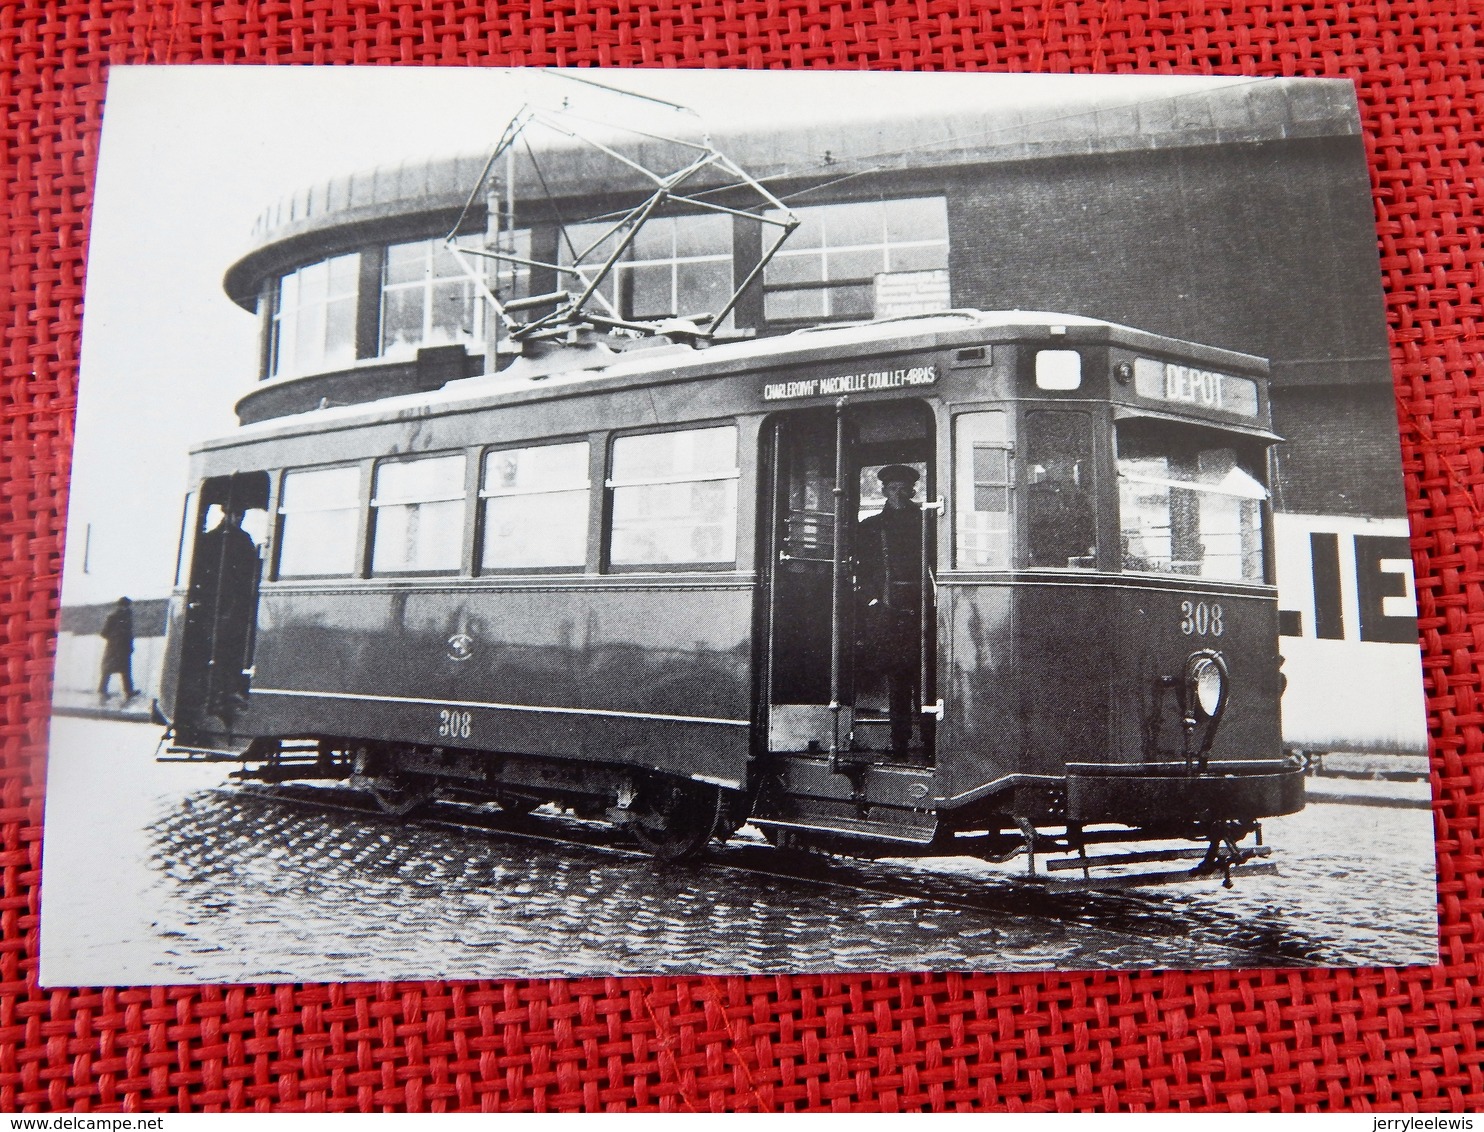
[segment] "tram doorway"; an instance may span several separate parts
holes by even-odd
[[[932,765],[935,717],[921,708],[933,702],[936,615],[932,578],[937,510],[922,505],[935,497],[932,413],[924,403],[904,400],[796,411],[774,419],[763,479],[768,607],[765,681],[768,704],[768,750],[779,753],[854,753],[858,759]]]
[[[207,731],[230,731],[233,718],[245,710],[250,682],[262,552],[268,528],[269,476],[263,471],[207,479],[188,511],[181,570],[189,569],[174,720]],[[207,717],[216,717],[220,724],[209,723]]]

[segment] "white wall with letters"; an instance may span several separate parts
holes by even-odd
[[[1406,520],[1296,514],[1275,515],[1277,581],[1284,634],[1279,640],[1287,684],[1283,699],[1283,730],[1285,746],[1312,751],[1426,752],[1427,734],[1420,656],[1415,627],[1416,597]]]

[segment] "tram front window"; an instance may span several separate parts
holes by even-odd
[[[1227,438],[1202,429],[1145,419],[1119,421],[1117,439],[1122,558],[1123,570],[1178,574],[1221,580],[1262,582],[1264,573],[1262,505],[1269,495],[1260,478],[1260,456],[1247,454]]]
[[[1025,439],[1026,501],[1028,532],[1028,566],[1091,569],[1097,565],[1095,498],[1092,471],[1092,425],[1087,413],[1059,411],[1034,411],[1027,414]]]

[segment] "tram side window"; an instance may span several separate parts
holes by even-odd
[[[510,569],[581,567],[586,563],[589,506],[589,445],[586,441],[490,452],[485,457],[481,490],[483,516],[482,571],[487,572]]]
[[[1119,421],[1116,437],[1123,570],[1179,574],[1221,580],[1262,582],[1264,575],[1262,506],[1267,497],[1257,456],[1244,456],[1230,439],[1203,429],[1149,419]]]
[[[1094,569],[1097,556],[1091,420],[1087,414],[1078,412],[1030,411],[1026,417],[1024,457],[1029,566]]]
[[[672,566],[734,563],[736,555],[737,483],[737,438],[734,426],[726,426],[616,438],[612,450],[610,478],[612,514],[608,561],[615,566]]]
[[[290,577],[350,575],[354,573],[360,502],[361,469],[352,466],[287,471],[284,477],[279,510],[280,526],[277,577]]]
[[[465,505],[465,456],[457,455],[383,462],[377,467],[372,509],[373,519],[372,574],[407,573],[442,573],[458,571],[462,561]]]
[[[1001,570],[1010,568],[1012,541],[1010,518],[1010,452],[1006,412],[999,410],[961,414],[955,418],[955,485],[954,566],[959,569]]]

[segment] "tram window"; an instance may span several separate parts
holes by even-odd
[[[1076,350],[1037,350],[1035,357],[1035,374],[1037,388],[1050,391],[1069,391],[1079,389],[1082,382],[1082,371],[1081,356]]]
[[[737,435],[733,425],[617,438],[613,444],[611,469],[612,515],[608,561],[615,566],[718,564],[736,561],[737,477]]]
[[[961,569],[1001,570],[1010,568],[1012,541],[1010,518],[1010,450],[1006,411],[996,410],[961,414],[954,419],[955,479],[954,567]]]
[[[198,493],[194,489],[186,495],[178,546],[178,556],[175,583],[177,587],[185,585],[188,568],[191,561],[195,538],[197,532],[196,519]]]
[[[589,445],[586,441],[490,452],[485,457],[482,482],[483,516],[482,571],[584,566],[586,559],[589,501]]]
[[[287,577],[351,575],[355,572],[355,557],[360,504],[360,469],[352,465],[291,471],[285,473],[279,512],[280,527],[277,577]]]
[[[1155,420],[1133,419],[1118,422],[1117,433],[1122,566],[1124,570],[1178,574],[1222,580],[1261,582],[1264,575],[1262,504],[1268,495],[1257,460],[1244,457],[1229,439],[1205,430]]]
[[[384,462],[377,466],[372,511],[374,523],[372,545],[372,574],[419,572],[452,572],[459,569],[462,559],[465,501],[465,456],[457,455]]]
[[[1091,569],[1096,566],[1096,535],[1094,486],[1092,476],[1092,433],[1089,415],[1078,412],[1031,411],[1026,418],[1024,459],[1029,566]]]

